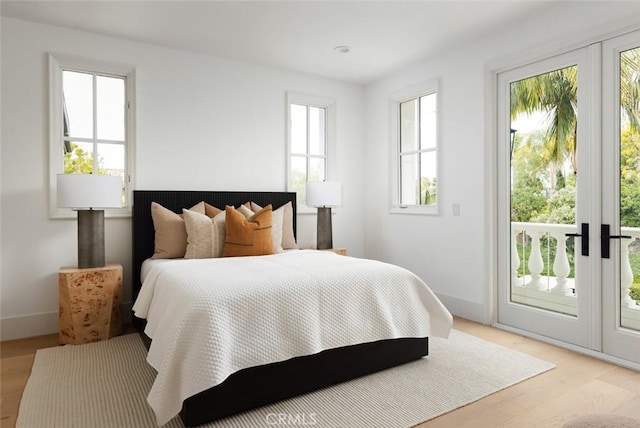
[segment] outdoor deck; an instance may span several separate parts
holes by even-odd
[[[511,297],[512,301],[577,317],[577,294],[581,291],[576,286],[575,280],[572,276],[572,268],[567,248],[567,233],[574,233],[576,229],[574,225],[512,222],[511,249],[512,258],[511,263]],[[632,243],[640,238],[640,228],[621,228],[621,234],[632,238],[620,240],[621,267],[620,284],[622,300],[620,315],[623,327],[640,330],[640,306],[628,294],[634,278],[630,260],[630,248]],[[550,245],[541,244],[546,237]],[[525,260],[521,260],[521,253]]]

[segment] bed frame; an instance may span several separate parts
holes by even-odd
[[[295,358],[285,361],[244,369],[232,374],[223,383],[184,400],[180,416],[186,426],[195,426],[290,397],[298,395],[418,359],[428,354],[428,338],[402,338],[374,342],[327,350],[317,354]],[[152,200],[180,214],[183,207],[191,207],[202,200],[220,208],[229,205],[237,206],[250,200],[262,206],[271,203],[275,209],[289,202],[293,205],[294,234],[296,230],[296,194],[289,192],[240,192],[218,191],[133,191],[133,300],[137,297],[141,286],[140,271],[143,261],[152,256],[154,249],[154,231],[150,208]],[[152,340],[143,333],[146,321],[133,315],[134,324],[148,348]]]

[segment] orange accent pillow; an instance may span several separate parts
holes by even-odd
[[[272,221],[272,206],[268,205],[248,219],[243,214],[232,207],[227,206],[225,210],[226,220],[226,235],[223,253],[223,257],[242,256],[252,256],[273,254],[273,242],[271,233]]]

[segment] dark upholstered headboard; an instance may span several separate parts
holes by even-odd
[[[248,201],[252,201],[262,206],[272,204],[274,210],[291,201],[293,208],[293,229],[296,234],[296,192],[244,192],[222,191],[158,191],[136,190],[133,193],[132,226],[133,255],[132,274],[132,295],[134,302],[141,288],[140,271],[143,261],[152,256],[154,251],[155,232],[151,215],[151,202],[156,202],[169,209],[181,215],[183,208],[189,208],[202,200],[223,210],[226,205],[238,206]]]

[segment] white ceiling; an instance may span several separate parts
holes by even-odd
[[[3,1],[0,5],[3,16],[59,26],[220,57],[320,75],[362,84],[370,82],[443,50],[484,36],[498,28],[511,25],[550,5],[550,1],[432,1],[185,1]],[[353,49],[347,54],[335,53],[334,46],[348,45]]]

